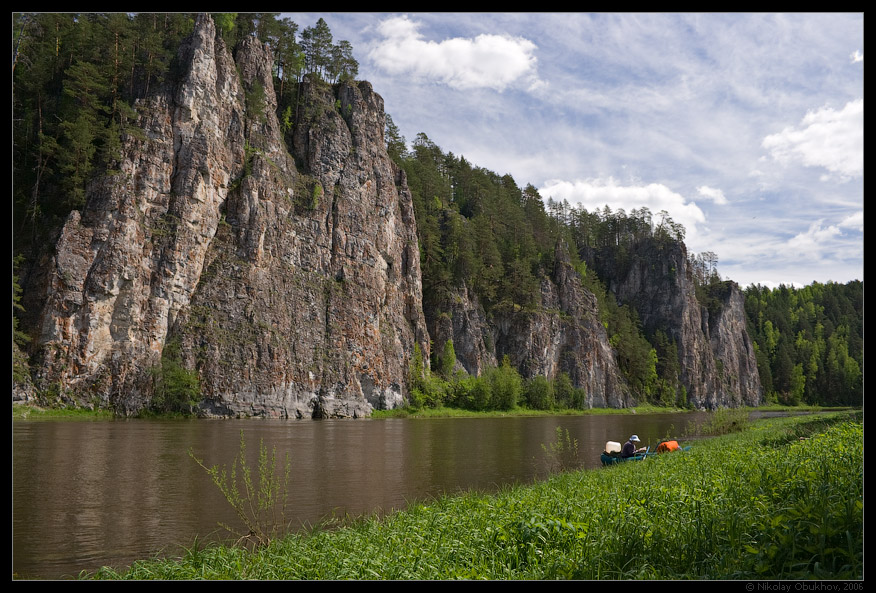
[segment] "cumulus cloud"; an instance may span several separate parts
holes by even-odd
[[[863,232],[864,228],[864,215],[863,211],[859,211],[847,217],[839,223],[839,227],[853,230]]]
[[[389,18],[382,22],[377,29],[384,38],[367,54],[376,65],[391,74],[413,76],[442,83],[459,90],[486,88],[501,91],[517,81],[524,81],[531,89],[541,84],[538,80],[536,70],[535,44],[527,39],[505,35],[479,35],[472,39],[452,38],[437,42],[425,40],[418,30],[419,24],[405,16]]]
[[[601,209],[607,205],[615,211],[622,208],[626,211],[648,207],[655,217],[662,210],[666,210],[674,221],[683,225],[689,236],[701,224],[705,222],[705,215],[695,203],[689,202],[683,196],[664,185],[656,183],[625,185],[620,184],[610,176],[607,180],[591,179],[574,181],[550,180],[538,191],[544,198],[550,197],[559,201],[566,200],[573,205],[578,205],[590,211]]]
[[[864,57],[860,50],[856,50],[850,57],[853,64],[854,63],[863,62]]]
[[[816,259],[821,259],[827,253],[831,251],[829,248],[842,233],[839,227],[835,225],[822,226],[824,221],[820,220],[811,224],[807,231],[803,233],[799,233],[788,241],[787,245],[791,252],[797,255],[804,255]]]
[[[773,158],[784,165],[798,163],[808,167],[822,167],[841,180],[846,180],[863,175],[863,98],[848,103],[839,111],[826,107],[807,113],[798,126],[785,128],[782,132],[765,137],[761,145],[769,151]]]
[[[722,190],[713,188],[706,186],[699,186],[697,190],[700,195],[707,199],[712,200],[715,204],[722,205],[729,204]]]

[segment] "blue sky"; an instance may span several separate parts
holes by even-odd
[[[742,285],[804,285],[814,282],[863,280],[863,13],[443,13],[285,13],[303,29],[324,18],[337,41],[350,40],[360,65],[359,78],[370,81],[384,100],[386,109],[409,142],[421,131],[442,149],[499,174],[511,174],[521,188],[530,182],[544,196],[594,210],[608,205],[612,210],[648,207],[655,214],[663,210],[685,227],[688,251],[717,253],[719,274]]]

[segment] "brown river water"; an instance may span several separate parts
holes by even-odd
[[[256,455],[260,442],[283,457],[288,451],[291,461],[290,491],[286,516],[294,527],[315,525],[328,518],[387,512],[404,508],[410,502],[468,490],[492,492],[505,485],[530,482],[546,475],[547,464],[543,446],[555,442],[557,426],[578,441],[580,457],[586,468],[600,468],[600,454],[607,440],[623,442],[634,433],[653,447],[665,436],[682,436],[691,421],[702,420],[702,413],[662,414],[430,419],[295,420],[203,420],[13,421],[12,456],[12,563],[13,579],[65,579],[106,566],[122,569],[138,559],[177,554],[195,542],[228,538],[218,522],[240,526],[230,507],[204,470],[189,457],[189,449],[208,465],[230,465],[238,453],[242,430],[250,456]]]

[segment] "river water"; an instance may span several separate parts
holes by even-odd
[[[202,468],[189,455],[189,450],[206,464],[230,467],[239,450],[242,433],[253,464],[260,442],[283,458],[288,453],[292,464],[286,519],[295,527],[315,525],[328,518],[385,512],[404,508],[409,502],[467,490],[494,491],[504,485],[530,482],[545,475],[548,463],[542,445],[554,444],[558,426],[578,441],[580,458],[584,467],[599,468],[599,456],[607,440],[623,442],[634,433],[653,448],[662,437],[682,435],[690,422],[702,419],[700,413],[431,419],[289,420],[162,420],[59,421],[19,420],[13,421],[13,578],[63,579],[104,566],[124,568],[137,559],[176,554],[197,539],[207,541],[229,537],[218,523],[240,526],[226,501]]]

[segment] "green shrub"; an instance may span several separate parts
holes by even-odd
[[[556,440],[549,445],[541,444],[547,460],[548,468],[549,473],[556,473],[574,470],[580,468],[582,464],[579,456],[579,449],[577,439],[572,438],[568,430],[558,426],[556,429]]]
[[[414,409],[419,409],[424,407],[433,408],[437,408],[443,406],[446,399],[449,387],[448,383],[441,378],[428,373],[426,377],[417,382],[411,391],[411,397],[410,406]]]
[[[419,344],[415,344],[414,353],[409,363],[408,378],[410,390],[409,401],[409,406],[415,410],[425,407],[436,408],[443,406],[449,396],[450,386],[448,382],[432,373],[425,367],[423,354]]]
[[[536,410],[548,410],[554,407],[555,402],[553,385],[544,376],[538,375],[526,381],[523,394],[525,402],[529,408]]]
[[[553,390],[555,405],[561,408],[569,408],[580,407],[575,405],[575,389],[568,374],[564,372],[559,372],[553,381]]]
[[[189,456],[207,472],[245,526],[245,533],[225,524],[221,524],[224,529],[238,537],[234,545],[257,548],[269,545],[272,539],[286,534],[287,525],[285,517],[290,473],[290,460],[287,452],[282,475],[277,466],[277,453],[275,447],[269,459],[266,446],[260,441],[255,477],[247,459],[245,437],[241,430],[238,456],[233,460],[230,471],[217,465],[209,467],[189,449]]]
[[[489,408],[495,410],[510,410],[516,406],[522,394],[522,380],[516,369],[511,366],[508,356],[506,354],[500,366],[488,369],[484,375],[490,386]]]
[[[492,386],[487,376],[482,376],[476,378],[472,384],[468,400],[471,410],[482,411],[490,408],[492,397]]]
[[[451,378],[456,362],[456,355],[452,339],[448,339],[445,343],[444,347],[441,353],[437,358],[436,363],[436,372],[445,378]]]
[[[160,413],[179,413],[190,414],[200,398],[200,381],[197,371],[189,370],[183,366],[181,358],[181,347],[178,340],[171,340],[165,346],[159,366],[152,369],[154,391],[151,405],[154,411]]]
[[[706,436],[717,436],[742,431],[748,428],[750,422],[748,410],[743,408],[721,408],[710,413],[706,422],[696,426],[694,422],[689,423],[687,433],[691,435],[699,434]]]

